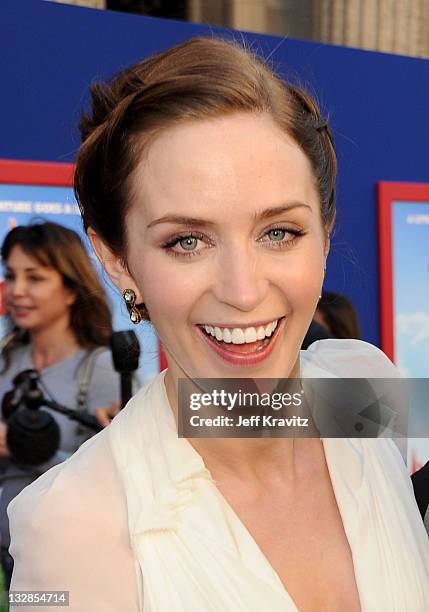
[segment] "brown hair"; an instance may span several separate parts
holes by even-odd
[[[329,232],[335,220],[335,199],[336,159],[331,132],[314,99],[301,88],[293,84],[284,82],[257,56],[235,43],[216,38],[201,37],[193,39],[155,55],[121,72],[108,83],[95,83],[92,87],[92,114],[83,114],[80,124],[82,143],[78,154],[75,178],[75,192],[86,230],[90,225],[117,256],[126,262],[127,242],[125,228],[125,217],[131,202],[130,191],[130,179],[149,140],[162,130],[183,121],[213,118],[237,112],[267,113],[274,119],[281,129],[293,138],[310,160],[320,198],[322,222]]]
[[[325,322],[334,338],[345,339],[360,339],[361,337],[358,317],[355,309],[352,303],[346,296],[336,293],[323,291],[322,296],[317,305],[317,309],[322,315]]]
[[[91,348],[97,346],[105,346],[109,344],[112,331],[112,323],[110,310],[108,306],[105,293],[98,278],[97,273],[78,234],[72,230],[52,222],[43,222],[29,225],[16,227],[7,234],[1,248],[2,261],[6,264],[13,248],[18,246],[28,255],[36,259],[41,265],[52,267],[61,275],[64,285],[75,293],[76,299],[70,310],[70,326],[80,347]],[[6,359],[9,352],[17,345],[28,342],[28,334],[17,329],[12,335],[4,350]]]

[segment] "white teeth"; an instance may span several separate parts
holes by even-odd
[[[248,343],[254,342],[258,339],[257,338],[256,332],[254,327],[249,327],[251,328],[246,328],[244,333],[245,337],[245,342]]]
[[[232,331],[231,335],[231,339],[233,344],[243,344],[246,342],[244,333],[242,329],[238,328],[234,328]]]
[[[257,340],[261,340],[265,339],[265,329],[263,326],[259,326],[256,333],[257,333]]]
[[[263,340],[272,335],[278,324],[278,319],[265,326],[260,326],[256,329],[255,327],[239,328],[221,328],[216,326],[204,325],[205,332],[214,337],[219,341],[222,341],[226,343],[241,344],[254,342],[258,340]]]
[[[227,328],[226,327],[223,331],[223,341],[227,343],[231,343],[232,341],[232,336],[230,330]]]
[[[204,327],[206,332],[211,335],[214,336],[215,336],[215,331],[213,327],[208,325],[205,325]]]
[[[267,325],[265,329],[265,335],[268,337],[270,337],[274,331],[277,325],[277,321],[276,321]]]

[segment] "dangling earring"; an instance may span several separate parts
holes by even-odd
[[[131,289],[125,289],[122,295],[124,300],[132,323],[137,324],[142,321],[142,317],[136,305],[136,296],[135,292]]]

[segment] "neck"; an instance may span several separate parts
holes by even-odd
[[[40,370],[60,361],[71,355],[79,349],[74,333],[64,321],[59,321],[46,328],[32,330],[30,334],[32,359],[33,364],[36,369]]]
[[[201,456],[206,466],[215,478],[221,478],[229,473],[233,473],[235,477],[260,481],[274,481],[280,476],[283,480],[286,475],[292,478],[303,472],[314,459],[321,446],[321,440],[312,438],[228,438],[201,438],[188,438],[189,442]],[[178,421],[178,382],[168,369],[165,379],[165,384],[170,405],[173,411],[177,423]],[[300,378],[299,357],[288,378]]]
[[[206,466],[216,480],[220,479],[231,474],[236,478],[240,480],[264,482],[276,480],[280,474],[287,475],[293,478],[296,470],[295,459],[295,446],[296,440],[289,438],[267,438],[263,439],[245,438],[193,438],[188,441],[202,457]]]

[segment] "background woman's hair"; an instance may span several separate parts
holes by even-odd
[[[80,126],[82,142],[78,155],[75,177],[75,191],[86,229],[91,226],[116,255],[126,264],[127,245],[125,227],[125,216],[132,201],[131,179],[148,143],[162,130],[182,122],[220,117],[237,112],[268,113],[285,133],[292,137],[310,160],[320,198],[322,220],[326,229],[330,230],[335,220],[335,184],[337,167],[332,134],[314,99],[300,87],[283,81],[259,57],[235,43],[216,38],[198,37],[157,54],[121,72],[108,83],[97,83],[92,86],[92,113],[82,115]]]
[[[43,266],[52,267],[61,275],[64,285],[75,293],[76,299],[70,308],[70,326],[79,345],[86,348],[109,344],[112,331],[112,318],[104,290],[99,280],[98,275],[78,234],[72,230],[52,222],[44,222],[14,228],[6,236],[1,248],[1,258],[5,265],[14,247],[19,246],[28,256],[33,258]],[[28,333],[23,330],[16,329],[4,349],[5,360],[12,349],[18,345],[29,341]]]
[[[336,293],[323,291],[322,296],[317,305],[317,310],[322,314],[323,318],[334,338],[345,339],[360,339],[361,337],[359,322],[356,311],[352,303],[346,296]]]

